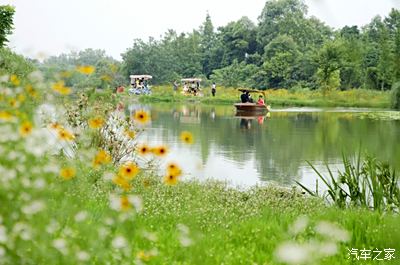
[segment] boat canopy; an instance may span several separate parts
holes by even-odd
[[[137,79],[141,79],[146,80],[152,79],[152,76],[150,75],[130,75],[131,80]]]
[[[260,93],[265,94],[265,91],[264,90],[250,89],[238,89],[238,91],[243,92],[247,92],[251,93],[249,92],[254,93],[252,92],[256,93]]]
[[[185,78],[180,80],[182,81],[180,82],[200,82],[203,80],[199,78]]]

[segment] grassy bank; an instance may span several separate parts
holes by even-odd
[[[308,255],[303,262],[293,264],[344,264],[349,256],[347,248],[368,249],[398,248],[400,237],[398,226],[400,216],[384,215],[365,210],[341,210],[323,205],[321,201],[307,197],[297,192],[276,187],[254,188],[245,192],[229,188],[221,183],[184,181],[174,186],[166,186],[158,178],[143,174],[134,179],[132,193],[141,201],[136,201],[133,207],[124,211],[112,209],[110,196],[119,192],[105,176],[105,171],[95,171],[84,163],[76,164],[77,176],[69,181],[64,181],[47,169],[37,171],[44,161],[29,157],[35,163],[35,167],[19,162],[2,161],[9,169],[18,168],[17,179],[12,180],[12,193],[4,185],[0,188],[3,207],[0,211],[8,239],[0,244],[7,252],[2,264],[220,264],[284,264],[279,261],[278,248],[289,256],[304,260],[287,244],[296,244],[297,251]],[[324,257],[318,257],[327,246],[333,249],[333,253]],[[330,234],[329,229],[337,232],[337,240]],[[37,183],[40,179],[47,185],[41,188]],[[56,161],[45,161],[46,164],[57,165]],[[19,170],[32,173],[23,175]],[[44,207],[38,207],[38,202],[42,202]],[[315,248],[314,252],[309,249],[311,245]],[[13,222],[14,218],[19,218],[19,222]],[[362,264],[376,264],[368,261]]]
[[[300,90],[293,90],[280,89],[276,90],[266,90],[266,102],[273,106],[301,106],[324,107],[359,107],[386,108],[390,108],[390,92],[384,92],[360,89],[344,91],[334,91],[330,92],[325,95],[320,91]],[[209,89],[204,88],[204,97],[185,96],[180,93],[174,93],[171,87],[167,86],[155,86],[153,89],[153,94],[148,96],[141,96],[140,100],[143,102],[199,102],[207,104],[232,104],[238,102],[240,94],[236,89],[230,88],[218,88],[216,97],[212,97]]]

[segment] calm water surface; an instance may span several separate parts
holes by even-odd
[[[306,161],[310,162],[322,171],[326,172],[325,164],[329,165],[334,172],[341,168],[341,153],[356,154],[361,143],[362,150],[388,161],[400,170],[400,121],[383,121],[359,118],[355,113],[361,110],[345,109],[325,109],[303,108],[275,109],[270,113],[270,117],[235,117],[235,109],[231,106],[208,106],[192,104],[187,105],[153,104],[151,105],[132,105],[128,108],[132,111],[143,108],[150,110],[152,117],[152,121],[142,140],[150,144],[156,144],[163,143],[168,145],[171,152],[165,160],[178,162],[185,171],[186,178],[194,178],[202,180],[209,178],[226,181],[235,186],[250,186],[262,183],[273,182],[287,186],[294,186],[294,180],[300,181],[309,187],[314,187],[316,176]],[[184,130],[192,132],[196,142],[189,146],[180,142],[179,135]]]

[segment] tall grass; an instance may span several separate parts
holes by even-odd
[[[342,158],[344,167],[344,171],[339,171],[337,177],[334,176],[330,168],[327,165],[328,176],[323,176],[310,162],[309,164],[317,174],[320,180],[326,185],[327,189],[326,193],[322,195],[329,201],[341,208],[352,206],[367,208],[380,211],[393,211],[398,212],[400,205],[400,186],[399,179],[394,170],[386,163],[379,161],[371,156],[361,157],[360,151],[354,160],[343,154]],[[296,181],[299,186],[300,186],[312,196],[320,197],[317,185],[316,191],[312,191],[300,183]]]
[[[299,90],[275,89],[267,89],[265,93],[267,103],[273,106],[304,106],[327,107],[365,107],[390,108],[390,92],[375,91],[362,89],[355,89],[344,91],[331,91],[325,95],[319,90],[309,90],[305,89]],[[175,94],[170,86],[153,86],[151,95],[141,96],[140,99],[143,102],[190,102],[194,101],[209,104],[232,104],[238,102],[240,94],[237,89],[231,88],[217,87],[216,97],[211,97],[211,88],[203,87],[203,97],[184,96],[178,90]]]

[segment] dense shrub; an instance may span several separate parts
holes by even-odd
[[[35,69],[32,63],[27,60],[27,59],[20,55],[18,55],[9,49],[7,48],[0,48],[0,73],[1,75],[6,74],[15,74],[20,77],[24,77]]]

